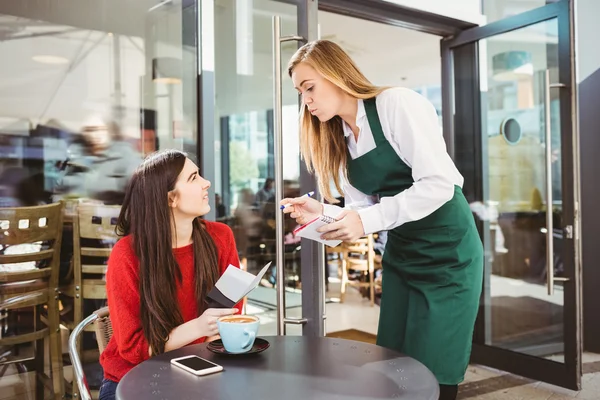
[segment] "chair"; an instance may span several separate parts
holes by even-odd
[[[375,289],[374,272],[376,267],[374,247],[374,236],[371,234],[363,238],[359,239],[355,242],[349,243],[345,242],[341,244],[342,262],[342,270],[341,289],[340,302],[344,301],[345,294],[347,285],[358,287],[368,287],[371,306],[374,306],[375,301]],[[349,269],[367,274],[368,278],[368,282],[355,281],[351,281],[348,276]]]
[[[72,270],[69,274],[72,278],[71,282],[61,289],[62,294],[73,299],[73,315],[71,321],[66,321],[69,330],[73,330],[84,318],[84,300],[106,300],[106,287],[104,277],[107,268],[106,261],[110,255],[113,245],[118,239],[115,229],[121,207],[82,203],[77,206],[77,210],[73,217],[73,249]],[[83,362],[95,362],[98,358],[98,351],[94,349],[82,353]],[[73,385],[73,394],[77,394],[77,387]],[[87,331],[92,332],[92,328],[88,326]]]
[[[1,364],[10,364],[34,361],[36,372],[36,398],[44,398],[44,386],[49,386],[51,380],[54,399],[62,399],[64,392],[62,354],[59,324],[58,295],[58,283],[64,206],[61,202],[48,205],[32,207],[6,208],[0,209],[0,243],[2,251],[0,255],[0,310],[15,313],[24,308],[33,307],[33,332],[15,334],[10,336],[0,337],[0,346],[13,349]],[[22,345],[35,342],[35,357],[17,359],[18,345]],[[51,379],[44,373],[44,341],[47,337],[49,341]]]
[[[112,336],[112,325],[110,320],[108,307],[103,307],[90,315],[77,325],[73,330],[69,338],[69,354],[73,367],[74,375],[74,379],[78,387],[81,399],[88,400],[92,400],[92,393],[89,388],[84,373],[78,349],[78,340],[81,333],[94,324],[94,330],[96,333],[96,337],[100,354],[103,352]]]
[[[73,220],[73,239],[74,251],[72,263],[72,282],[61,290],[62,293],[74,299],[74,314],[73,321],[68,324],[71,330],[83,320],[83,299],[106,300],[106,289],[103,277],[106,272],[106,260],[110,255],[113,246],[119,238],[115,232],[116,222],[120,212],[120,206],[110,206],[86,204],[80,204]],[[91,327],[88,331],[92,331]]]

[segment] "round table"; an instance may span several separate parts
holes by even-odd
[[[439,392],[438,382],[430,371],[421,363],[396,351],[366,343],[335,338],[294,336],[262,337],[270,343],[270,347],[262,353],[250,355],[218,355],[207,349],[206,344],[192,345],[154,357],[138,365],[125,375],[118,385],[116,396],[117,400],[192,400],[221,400],[236,399],[253,400],[284,399],[289,400],[326,399],[405,399],[438,400]],[[170,364],[171,359],[187,355],[197,355],[223,366],[224,372],[198,377]]]

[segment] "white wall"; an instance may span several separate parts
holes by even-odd
[[[577,0],[576,17],[577,36],[576,59],[576,64],[578,83],[584,80],[588,77],[600,67],[600,54],[598,42],[598,38],[600,35],[600,31],[598,23],[598,17],[600,17],[600,1],[596,0]]]

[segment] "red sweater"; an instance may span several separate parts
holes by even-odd
[[[140,313],[139,276],[139,262],[133,249],[131,236],[126,236],[117,242],[111,253],[108,263],[106,279],[107,298],[113,330],[113,335],[104,351],[101,355],[100,360],[106,378],[118,382],[130,370],[138,364],[148,359],[149,345],[143,334]],[[177,261],[181,270],[183,280],[177,286],[177,295],[178,303],[184,322],[189,321],[199,316],[195,294],[194,261],[192,244],[184,247],[173,249]],[[217,249],[220,274],[223,274],[230,264],[239,268],[239,260],[232,231],[228,226],[221,223],[211,222],[206,222],[206,227],[215,242]],[[206,338],[201,338],[192,343],[202,343]],[[241,303],[235,306],[241,311]]]

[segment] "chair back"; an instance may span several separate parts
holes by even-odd
[[[374,239],[372,234],[360,238],[353,242],[346,242],[342,243],[344,251],[344,256],[346,260],[350,265],[349,268],[370,271],[374,271],[374,259],[375,255],[374,250]]]
[[[97,318],[94,323],[94,330],[96,334],[96,338],[100,354],[104,351],[113,334],[112,324],[110,319],[108,305],[96,311]]]
[[[106,271],[106,260],[110,255],[113,246],[119,238],[115,231],[118,217],[121,211],[121,206],[109,206],[83,203],[78,206],[76,215],[74,219],[73,236],[74,251],[73,264],[73,273],[75,285],[82,288],[82,297],[90,299],[106,299],[105,286],[103,279],[84,279],[87,275],[104,275]]]
[[[33,331],[0,338],[0,347],[5,348],[21,344],[37,342],[35,346],[37,373],[46,380],[52,382],[52,390],[56,399],[64,398],[64,386],[58,305],[60,257],[63,227],[63,202],[48,205],[31,207],[0,208],[0,310],[6,310],[33,307],[34,313]],[[44,374],[44,342],[47,338],[49,347],[51,374]],[[12,356],[8,363],[17,363],[24,360]]]
[[[368,290],[371,306],[374,306],[375,296],[375,269],[382,266],[376,263],[376,258],[374,250],[374,237],[372,233],[353,242],[345,242],[340,245],[342,249],[342,276],[340,301],[343,303],[346,291],[346,285],[350,285],[362,288],[368,288]],[[367,282],[355,281],[350,281],[348,274],[348,270],[358,271],[362,274],[366,274],[367,278]]]
[[[30,207],[0,208],[0,298],[10,295],[20,294],[37,290],[53,291],[58,289],[58,280],[60,264],[60,253],[62,237],[63,215],[64,206],[61,202],[48,205]],[[42,304],[47,296],[41,295],[36,304]],[[30,301],[28,305],[35,305]]]
[[[120,211],[122,206],[112,206],[82,203],[78,207],[77,211],[78,219],[79,237],[89,239],[110,240],[116,238],[115,230]]]

